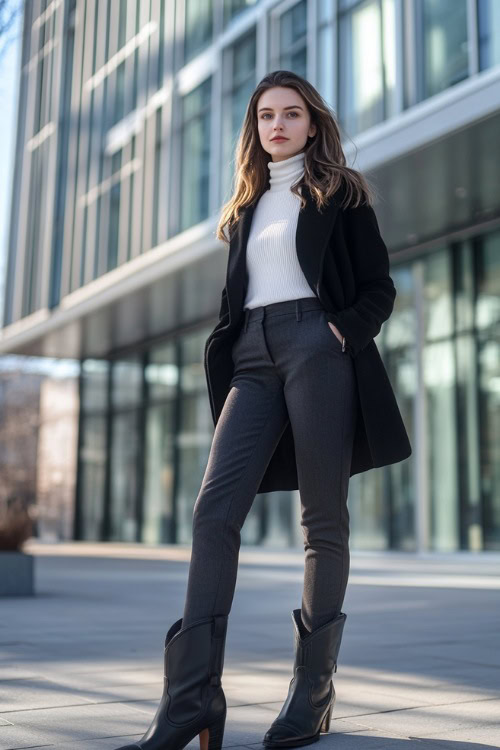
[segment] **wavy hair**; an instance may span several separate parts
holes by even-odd
[[[306,79],[290,71],[279,70],[267,74],[259,83],[250,97],[236,147],[235,154],[236,169],[233,179],[233,194],[229,201],[223,205],[215,236],[228,244],[240,216],[240,210],[252,203],[269,187],[269,169],[267,164],[271,157],[262,147],[258,133],[257,104],[264,91],[276,86],[292,88],[301,96],[307,107],[312,123],[316,124],[316,135],[308,137],[304,150],[304,173],[300,181],[291,187],[291,191],[301,199],[300,210],[307,202],[298,190],[301,184],[307,185],[319,211],[339,189],[342,196],[341,208],[355,207],[362,203],[373,204],[376,192],[361,172],[347,166],[341,143],[341,132],[332,110],[319,93]]]

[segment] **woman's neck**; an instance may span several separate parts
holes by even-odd
[[[289,190],[292,184],[298,181],[299,177],[303,174],[304,168],[304,152],[300,152],[288,158],[277,162],[269,161],[268,165],[270,176],[270,191],[275,192],[285,190]]]

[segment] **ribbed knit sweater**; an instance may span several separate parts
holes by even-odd
[[[298,262],[295,239],[300,202],[299,198],[290,191],[290,187],[302,176],[304,169],[304,152],[299,153],[279,162],[271,161],[267,163],[270,174],[270,187],[260,198],[255,208],[247,244],[246,257],[248,276],[248,286],[243,308],[252,308],[276,302],[304,297],[311,297],[315,296],[306,279]]]

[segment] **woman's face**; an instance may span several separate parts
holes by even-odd
[[[316,126],[312,123],[307,107],[301,95],[292,88],[278,86],[266,90],[260,97],[257,103],[257,110],[258,130],[261,144],[264,150],[271,155],[274,162],[286,159],[302,151],[306,145],[308,136],[313,136],[316,132]],[[271,140],[277,136],[282,136],[285,140]]]

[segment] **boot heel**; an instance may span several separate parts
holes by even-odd
[[[200,750],[221,750],[223,740],[226,718],[226,712],[220,718],[208,727],[199,733],[200,745]]]
[[[332,700],[329,707],[327,712],[321,724],[320,729],[320,733],[325,733],[329,732],[331,717],[334,701]]]

